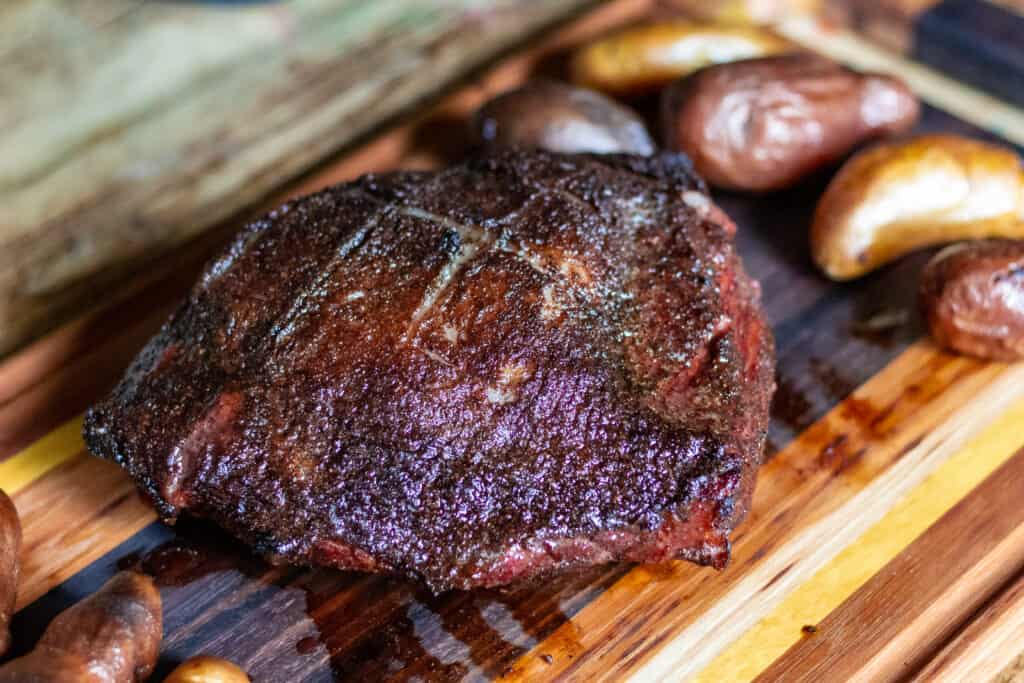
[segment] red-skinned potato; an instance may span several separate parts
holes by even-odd
[[[880,144],[856,154],[842,166],[817,204],[810,234],[811,254],[818,266],[833,280],[847,280],[859,277],[914,250],[963,240],[995,237],[1024,238],[1024,181],[1018,156],[1008,149],[955,135],[927,135],[906,141]]]
[[[662,95],[662,133],[667,148],[688,153],[698,171],[712,186],[745,191],[768,191],[790,187],[815,171],[837,161],[868,139],[907,131],[918,119],[920,107],[917,99],[900,80],[880,74],[862,74],[813,54],[794,54],[748,60],[709,67],[672,84]]]
[[[4,654],[9,647],[10,639],[9,625],[15,608],[20,568],[20,557],[22,538],[22,531],[18,515],[12,500],[0,489],[0,657]]]
[[[483,105],[473,118],[472,127],[478,141],[489,146],[540,149],[564,153],[623,153],[650,155],[655,151],[655,146],[643,122],[637,113],[597,92],[553,81],[539,80],[503,93]]]
[[[958,352],[981,358],[1003,361],[1024,360],[1024,240],[980,240],[952,245],[933,257],[922,273],[920,291],[921,308],[933,337],[938,344]]]
[[[116,575],[94,594],[64,611],[51,622],[33,651],[0,667],[0,683],[140,683],[150,677],[156,662],[162,637],[161,595],[150,578],[134,572],[122,572]]]

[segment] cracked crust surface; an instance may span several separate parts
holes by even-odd
[[[732,246],[733,224],[711,203],[684,156],[569,156],[540,152],[508,152],[473,159],[445,171],[368,176],[285,205],[248,227],[206,271],[183,306],[137,358],[114,393],[87,414],[85,436],[92,452],[123,464],[168,520],[185,511],[213,519],[262,551],[286,561],[403,574],[423,579],[436,590],[498,584],[566,567],[623,559],[653,562],[676,557],[722,566],[728,555],[727,534],[746,511],[762,449],[772,385],[773,343],[759,310],[757,285],[746,276]]]

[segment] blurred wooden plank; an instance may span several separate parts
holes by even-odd
[[[997,470],[817,626],[815,632],[792,647],[756,680],[761,681],[818,681],[822,680],[863,681],[896,680],[914,672],[959,626],[1003,584],[1024,566],[1024,507],[1018,503],[1024,482],[1024,449]],[[1009,662],[1021,647],[1019,642],[1001,653]],[[970,677],[955,680],[984,680]]]
[[[449,0],[435,4],[416,1],[305,0],[237,5],[150,2],[82,3],[75,0],[15,0],[0,11],[0,141],[0,319],[0,355],[110,294],[123,278],[222,219],[253,203],[333,152],[356,141],[402,112],[408,111],[507,50],[592,4],[595,0]]]
[[[1024,575],[1020,575],[989,604],[919,672],[910,680],[916,683],[935,682],[983,681],[993,679],[1008,666],[1012,664],[1024,643]]]

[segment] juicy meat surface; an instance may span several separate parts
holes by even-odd
[[[773,342],[759,308],[759,287],[745,273],[733,247],[734,225],[712,204],[685,156],[577,156],[515,151],[478,157],[444,171],[373,175],[288,203],[248,226],[206,270],[184,304],[139,355],[111,396],[87,412],[84,436],[91,451],[125,466],[169,522],[183,512],[213,519],[264,553],[282,561],[413,576],[437,590],[490,586],[571,567],[623,559],[644,562],[681,558],[722,567],[729,556],[728,533],[746,512],[763,446],[773,385]]]

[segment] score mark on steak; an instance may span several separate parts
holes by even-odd
[[[746,512],[763,446],[772,384],[773,345],[758,306],[759,288],[744,272],[731,242],[735,227],[712,203],[684,156],[569,156],[540,152],[507,152],[473,159],[444,171],[371,175],[285,205],[247,227],[206,271],[184,304],[141,353],[111,396],[88,412],[84,434],[90,451],[124,466],[170,522],[183,512],[210,518],[277,560],[418,577],[437,590],[497,585],[555,570],[622,559],[644,562],[681,558],[721,567],[728,560],[728,533]]]

